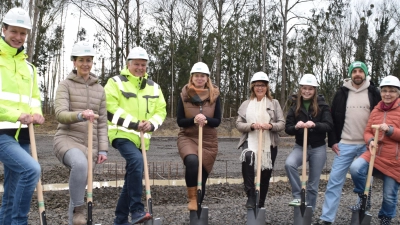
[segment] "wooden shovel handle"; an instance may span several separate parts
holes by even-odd
[[[146,196],[146,200],[150,199],[151,198],[151,194],[149,176],[148,165],[146,148],[145,145],[144,132],[142,131],[140,132],[141,146],[142,154],[143,158],[144,170],[145,184]],[[147,203],[149,202],[147,201],[146,201]]]
[[[40,217],[40,223],[42,224],[45,219],[46,218],[42,218],[42,215],[45,215],[43,212],[45,212],[44,200],[43,193],[43,188],[41,182],[41,178],[39,178],[36,188],[37,191],[38,205]],[[38,162],[38,159],[36,146],[35,135],[34,130],[33,123],[28,124],[29,130],[30,144],[32,157]]]
[[[379,131],[380,125],[372,125],[371,128],[374,129],[375,129],[374,142],[374,146],[372,150],[371,148],[371,154],[368,171],[367,179],[365,187],[364,194],[368,195],[371,183],[372,172],[373,172],[375,158],[377,145],[379,136]]]
[[[259,129],[258,136],[258,142],[257,159],[256,177],[256,183],[255,188],[256,190],[260,190],[260,185],[261,173],[261,169],[262,153],[263,149],[262,151],[263,134],[263,130],[261,129]]]
[[[89,119],[88,122],[88,148],[87,152],[88,166],[88,170],[87,189],[87,202],[92,202],[93,200],[92,189],[93,191],[93,153],[92,155],[93,149],[93,121],[92,123]],[[100,116],[96,114],[94,116],[95,120],[96,119]]]
[[[303,146],[303,150],[302,167],[302,189],[305,189],[306,185],[307,178],[306,177],[306,170],[307,164],[306,166],[307,160],[307,146],[308,132],[308,128],[304,128]]]
[[[203,134],[203,127],[201,126],[199,126],[198,141],[198,163],[199,161],[198,168],[198,175],[197,190],[202,190],[202,156],[203,152],[202,152]],[[207,120],[206,123],[207,125]]]

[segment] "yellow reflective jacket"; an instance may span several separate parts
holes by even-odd
[[[110,78],[105,86],[107,111],[108,117],[108,135],[111,144],[115,138],[122,138],[130,140],[140,149],[140,133],[137,129],[139,122],[143,120],[149,121],[151,123],[153,132],[160,127],[166,116],[166,103],[162,91],[158,84],[148,78],[147,72],[143,78],[137,77],[131,74],[128,69],[122,70],[120,75]],[[149,149],[150,140],[152,132],[149,132],[144,135],[145,139],[146,149]]]
[[[35,113],[42,114],[41,105],[40,92],[37,83],[37,77],[36,68],[31,64],[26,61],[27,56],[22,49],[22,51],[12,47],[5,42],[3,38],[0,38],[0,134],[7,134],[13,136],[17,133],[18,129],[22,127],[19,140],[29,141],[29,133],[26,125],[21,125],[18,119],[22,113],[33,114]]]

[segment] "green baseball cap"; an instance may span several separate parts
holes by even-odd
[[[366,78],[368,75],[368,69],[365,63],[364,63],[360,61],[356,61],[352,63],[351,63],[349,67],[348,73],[349,77],[351,77],[352,71],[356,68],[360,68],[364,71],[365,75]]]

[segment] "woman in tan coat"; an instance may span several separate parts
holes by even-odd
[[[264,137],[264,145],[262,159],[260,185],[260,196],[258,204],[259,208],[264,207],[265,201],[274,164],[278,151],[277,147],[279,143],[279,132],[285,129],[285,119],[279,102],[271,96],[268,76],[263,72],[256,72],[251,79],[250,91],[251,91],[250,99],[242,103],[238,111],[238,117],[236,123],[236,127],[242,134],[238,147],[242,149],[242,153],[240,158],[242,162],[242,173],[244,181],[244,188],[248,198],[246,205],[247,208],[254,208],[256,204],[255,187],[254,181],[255,173],[256,152],[258,147],[258,130],[262,128]]]
[[[197,191],[198,159],[198,138],[199,126],[203,126],[203,141],[202,150],[203,154],[202,167],[202,192],[201,201],[203,200],[205,191],[205,184],[214,164],[218,150],[218,144],[216,127],[218,127],[221,121],[221,114],[219,92],[218,88],[212,84],[209,76],[210,72],[207,65],[201,62],[197,62],[192,68],[188,84],[183,87],[177,107],[177,122],[181,129],[179,133],[177,142],[180,155],[186,167],[185,178],[189,200],[188,210],[197,210]]]
[[[87,160],[88,120],[93,121],[93,158],[96,163],[103,163],[107,158],[108,143],[107,128],[107,117],[105,92],[102,86],[98,83],[98,79],[94,74],[90,73],[93,63],[93,58],[96,52],[88,42],[78,42],[73,47],[71,57],[75,68],[64,81],[60,82],[57,89],[55,104],[55,112],[56,118],[59,123],[54,140],[54,152],[60,162],[70,170],[69,187],[70,197],[68,225],[82,225],[87,223],[84,215],[85,207],[84,201],[85,189],[87,182],[87,177],[88,165]],[[98,120],[94,119],[95,114],[99,115]]]

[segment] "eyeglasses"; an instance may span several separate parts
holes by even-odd
[[[266,88],[267,86],[263,84],[256,84],[258,85],[254,85],[254,87],[259,88]]]
[[[394,94],[399,92],[396,90],[381,90],[381,93],[384,94]]]

